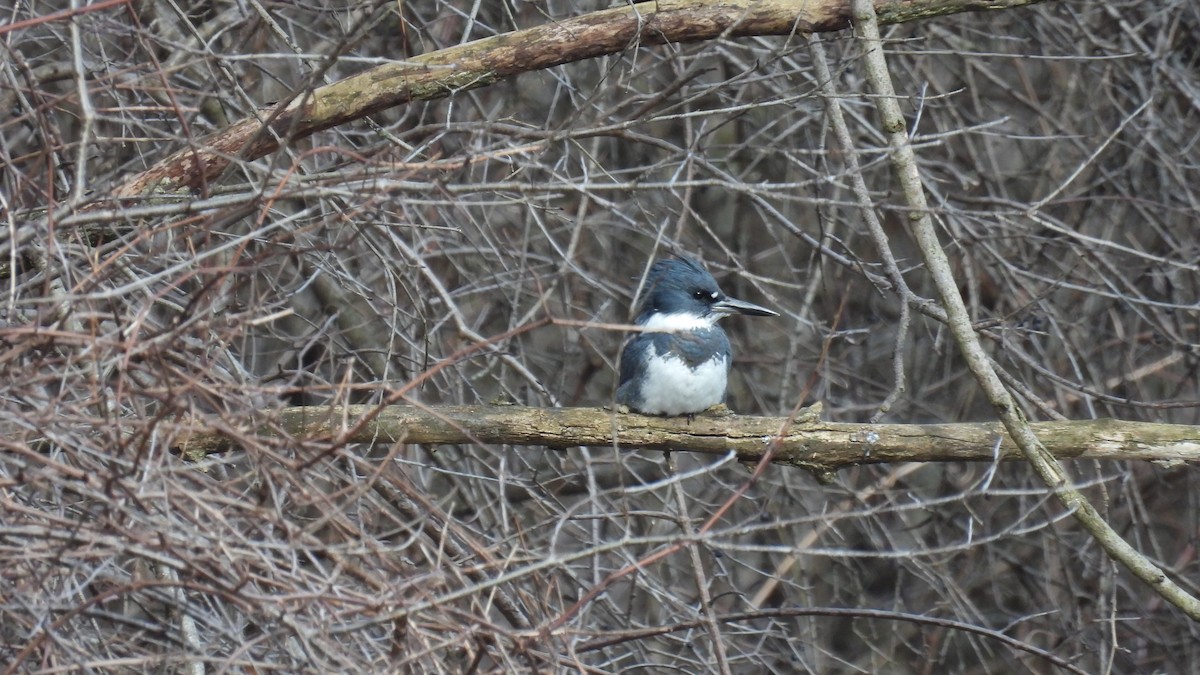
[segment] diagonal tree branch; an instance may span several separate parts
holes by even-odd
[[[637,46],[704,41],[723,36],[785,35],[843,30],[849,26],[850,0],[662,0],[614,8],[483,39],[379,66],[349,78],[304,92],[197,141],[123,183],[111,193],[116,199],[143,196],[148,193],[196,190],[216,179],[236,159],[256,159],[276,150],[281,144],[411,101],[436,99],[494,83],[506,77],[615,53]],[[877,0],[877,11],[883,23],[898,23],[962,12],[1019,7],[1042,0]]]
[[[866,47],[864,61],[868,81],[877,95],[875,101],[884,132],[888,137],[892,162],[909,209],[908,221],[947,315],[947,325],[969,368],[1010,436],[1035,470],[1060,501],[1109,554],[1168,601],[1195,620],[1200,621],[1200,600],[1169,578],[1161,569],[1122,538],[1080,492],[1075,488],[1039,433],[1026,419],[993,367],[971,323],[970,317],[930,214],[903,113],[898,102],[885,59],[875,10],[870,0],[854,0],[856,31]]]

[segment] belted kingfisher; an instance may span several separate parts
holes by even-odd
[[[694,258],[681,257],[656,261],[649,271],[644,299],[634,323],[649,330],[630,337],[623,349],[620,364],[620,382],[616,395],[616,402],[642,413],[672,416],[697,413],[724,401],[731,362],[730,343],[726,334],[717,324],[718,320],[734,313],[763,316],[779,316],[776,312],[754,304],[728,297],[719,288],[714,278]]]

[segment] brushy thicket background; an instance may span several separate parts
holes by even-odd
[[[750,476],[729,459],[609,448],[354,446],[253,436],[281,406],[374,402],[464,349],[478,349],[423,380],[408,399],[425,404],[601,405],[610,402],[621,332],[556,325],[495,337],[546,317],[612,323],[628,321],[637,280],[654,258],[678,251],[701,255],[730,294],[779,309],[783,317],[727,320],[737,358],[728,403],[739,413],[777,415],[820,399],[830,420],[868,422],[894,388],[898,299],[868,279],[882,270],[847,183],[845,152],[832,137],[806,37],[722,39],[691,45],[643,46],[342,125],[229,172],[188,212],[164,196],[157,212],[80,212],[128,177],[270,102],[385,62],[605,7],[609,2],[153,2],[101,8],[4,32],[0,73],[0,270],[5,291],[0,316],[0,659],[11,671],[264,672],[651,672],[978,673],[1057,672],[1048,661],[999,638],[1049,652],[1091,673],[1192,672],[1200,657],[1198,627],[1112,563],[1022,463],[895,465],[846,470],[828,487],[799,470],[774,467],[711,528],[668,557],[646,559],[694,533]],[[1111,417],[1197,425],[1200,276],[1200,5],[1190,0],[1096,3],[1073,0],[1002,12],[947,17],[887,29],[889,66],[910,118],[926,187],[970,309],[1032,419]],[[1074,461],[1069,472],[1128,541],[1199,593],[1200,486],[1190,468]],[[882,419],[897,422],[985,421],[993,416],[942,327],[917,313],[900,343],[908,388]],[[822,35],[869,187],[913,290],[933,294],[909,237],[851,33]],[[244,438],[241,448],[193,464],[178,456],[172,423],[192,414]],[[8,23],[51,15],[62,3],[27,2],[4,13]],[[579,607],[573,605],[617,569],[645,562]]]

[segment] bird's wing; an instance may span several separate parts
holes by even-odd
[[[660,334],[646,333],[639,333],[629,338],[623,348],[620,361],[619,374],[619,384],[624,385],[633,379],[638,371],[644,367],[646,352],[641,348],[648,347],[652,344],[652,338]]]

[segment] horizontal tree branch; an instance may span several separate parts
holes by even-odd
[[[542,445],[554,448],[612,446],[722,454],[733,450],[742,461],[759,461],[771,441],[779,437],[773,462],[829,471],[869,463],[908,462],[1022,460],[1023,456],[998,422],[946,424],[864,424],[829,422],[818,419],[819,406],[808,409],[809,413],[789,424],[788,418],[702,414],[689,421],[686,417],[666,418],[621,413],[599,408],[539,408],[516,406],[382,406],[355,405],[340,407],[292,407],[282,409],[269,425],[247,433],[251,436],[329,441],[334,443],[487,444]],[[1051,453],[1061,459],[1144,460],[1172,463],[1200,461],[1200,427],[1103,419],[1099,420],[1039,422],[1031,425]],[[229,450],[247,439],[234,434],[193,425],[179,447],[192,457]]]
[[[112,197],[123,198],[200,189],[217,178],[235,159],[254,160],[278,149],[281,144],[411,101],[436,99],[491,84],[511,76],[616,53],[642,45],[704,41],[724,36],[790,35],[841,30],[850,26],[850,0],[658,0],[608,9],[486,38],[375,67],[362,73],[307,91],[198,140],[130,179],[113,191]],[[876,0],[876,9],[883,23],[898,23],[969,11],[1003,9],[1033,4],[1043,0]]]

